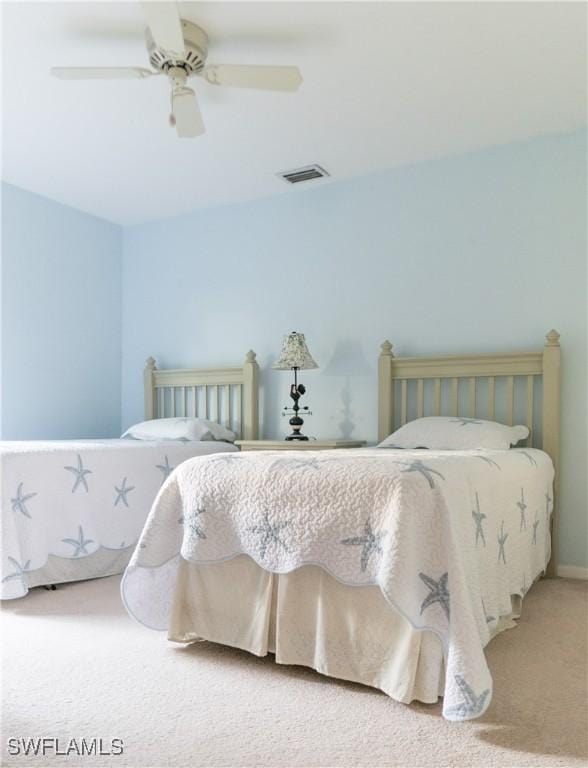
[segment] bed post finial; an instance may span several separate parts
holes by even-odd
[[[147,420],[155,418],[155,398],[154,375],[156,368],[156,362],[153,357],[149,357],[146,361],[144,372],[144,399],[145,419]]]
[[[378,439],[381,441],[393,432],[394,423],[394,397],[393,380],[392,376],[393,372],[393,346],[389,340],[385,340],[381,345],[381,351],[379,356],[378,367]]]
[[[244,400],[242,432],[241,438],[247,440],[256,440],[259,436],[259,366],[256,360],[256,354],[253,350],[249,350],[246,355],[245,361],[243,367],[243,402]]]
[[[552,577],[557,575],[558,557],[558,508],[559,486],[559,446],[560,424],[560,371],[561,353],[559,340],[561,335],[553,329],[547,333],[543,354],[543,406],[542,413],[543,449],[551,458],[555,469],[553,501],[551,519],[551,558],[547,566],[547,575]]]

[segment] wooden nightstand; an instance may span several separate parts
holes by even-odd
[[[283,439],[281,440],[239,440],[235,441],[235,445],[239,447],[241,451],[285,450],[323,450],[336,449],[359,448],[365,446],[366,442],[359,440],[331,439],[333,440],[313,440],[303,441],[297,440],[287,441]]]

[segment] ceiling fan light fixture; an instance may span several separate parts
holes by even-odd
[[[171,52],[158,46],[149,27],[147,27],[145,33],[147,50],[151,64],[155,69],[165,73],[171,68],[182,66],[189,75],[199,73],[205,65],[208,52],[208,36],[199,26],[187,21],[181,20],[185,48],[181,55]]]

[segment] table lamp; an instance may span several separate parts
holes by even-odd
[[[296,332],[292,332],[284,337],[280,357],[273,365],[274,370],[294,370],[294,382],[290,388],[290,396],[294,403],[292,409],[285,407],[282,415],[291,415],[289,422],[293,432],[284,439],[289,440],[306,440],[310,438],[300,433],[303,425],[303,420],[299,415],[300,409],[307,415],[311,415],[308,406],[302,407],[299,404],[300,397],[307,391],[303,384],[299,384],[297,376],[299,370],[315,369],[319,367],[312,357],[306,345],[304,334]]]

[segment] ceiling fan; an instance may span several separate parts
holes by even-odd
[[[205,32],[195,24],[180,18],[177,2],[150,2],[146,0],[142,4],[148,26],[145,33],[148,54],[153,70],[139,67],[51,67],[51,75],[61,79],[142,79],[163,74],[168,77],[171,89],[171,102],[170,125],[175,127],[178,136],[184,138],[194,137],[205,133],[205,128],[194,90],[187,85],[188,79],[197,75],[212,85],[279,91],[297,91],[302,81],[300,70],[294,66],[256,66],[223,64],[206,66],[208,47],[208,38]]]

